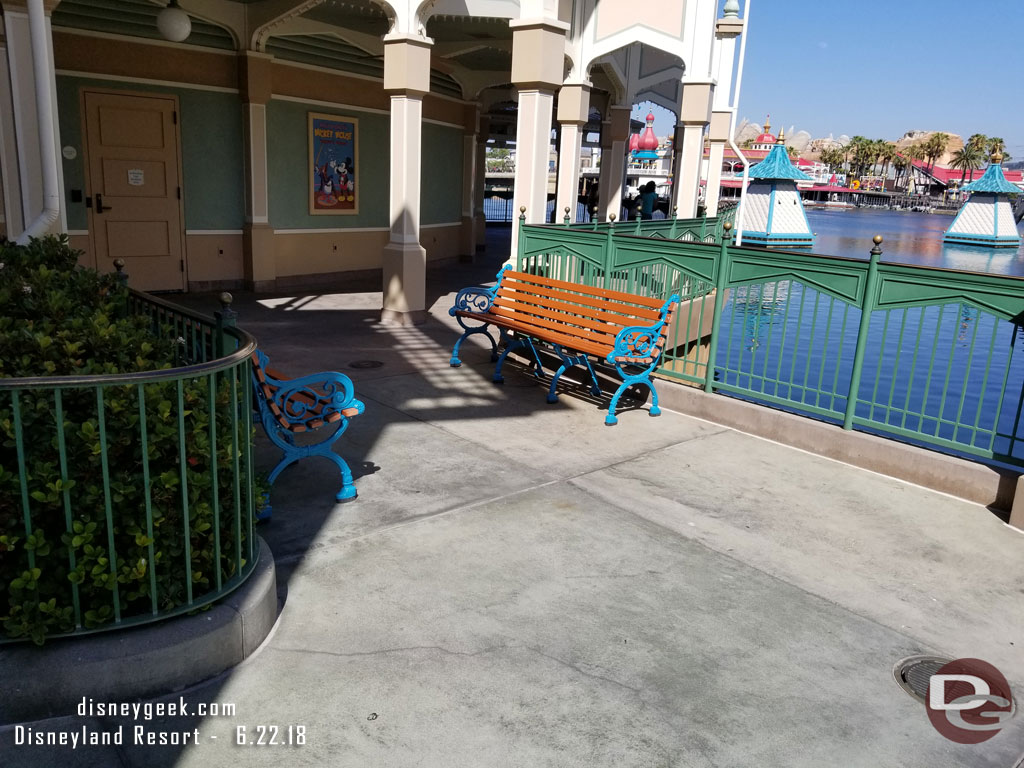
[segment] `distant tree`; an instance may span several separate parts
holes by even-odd
[[[946,133],[938,132],[933,134],[925,143],[925,157],[931,160],[931,169],[934,170],[935,163],[945,152],[950,138]]]
[[[965,146],[971,147],[980,153],[984,153],[990,139],[985,135],[976,133],[971,135],[966,141]]]
[[[880,140],[879,153],[879,157],[882,164],[882,176],[887,178],[890,165],[897,157],[897,152],[895,144],[884,140]]]
[[[983,158],[982,152],[976,145],[969,141],[962,148],[954,152],[952,158],[950,165],[952,168],[962,170],[961,185],[965,183],[968,170],[972,171],[981,165]]]
[[[506,148],[492,148],[488,147],[486,151],[486,165],[488,171],[501,172],[514,171],[514,163],[511,157],[511,152]]]
[[[1009,159],[1005,152],[1005,141],[999,137],[988,137],[986,149],[989,155],[996,154],[997,152],[1002,155],[1004,160]]]

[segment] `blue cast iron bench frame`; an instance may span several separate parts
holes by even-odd
[[[355,398],[352,381],[346,375],[336,372],[323,372],[291,379],[268,367],[268,357],[258,349],[252,356],[254,393],[260,421],[270,441],[282,450],[284,455],[268,477],[271,485],[286,467],[308,456],[321,456],[334,462],[342,474],[343,486],[336,496],[338,502],[352,501],[357,495],[351,471],[346,461],[333,451],[332,446],[346,430],[350,419],[364,412],[365,405]],[[318,441],[302,444],[295,443],[295,434],[322,430]],[[339,424],[335,430],[323,429],[331,424]]]
[[[455,344],[450,363],[454,368],[460,366],[459,349],[470,335],[483,334],[491,341],[491,360],[496,363],[493,381],[503,383],[502,367],[509,353],[520,348],[533,360],[534,375],[543,379],[544,370],[536,344],[542,342],[551,347],[562,363],[552,378],[547,397],[549,403],[557,402],[556,384],[567,370],[579,364],[589,373],[592,395],[600,395],[601,390],[591,361],[592,357],[612,365],[622,381],[611,399],[605,423],[612,426],[618,422],[615,413],[620,397],[630,385],[645,384],[651,392],[650,416],[659,416],[658,396],[650,375],[656,369],[665,346],[672,313],[679,302],[678,294],[663,300],[567,282],[516,271],[508,265],[499,272],[494,288],[471,287],[460,290],[449,313],[465,331]],[[496,340],[489,330],[490,325],[500,330]],[[499,356],[500,342],[506,346]]]

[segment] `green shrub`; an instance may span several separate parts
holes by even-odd
[[[44,641],[45,636],[76,630],[74,603],[76,590],[82,625],[87,630],[114,621],[116,604],[122,619],[154,613],[165,613],[187,604],[187,561],[190,565],[193,600],[216,589],[217,573],[227,582],[245,562],[236,560],[237,547],[246,552],[248,478],[240,477],[242,523],[236,531],[233,464],[251,436],[239,425],[236,447],[232,440],[230,374],[220,374],[213,387],[216,456],[211,449],[210,377],[165,381],[141,385],[144,416],[140,411],[140,385],[75,386],[58,390],[44,386],[18,390],[26,485],[20,479],[13,391],[0,390],[0,636]],[[39,376],[115,374],[171,368],[179,350],[171,329],[155,328],[151,318],[128,314],[128,291],[115,276],[76,267],[77,255],[64,238],[45,238],[24,247],[0,242],[0,379]],[[219,526],[215,526],[213,467],[218,467]],[[149,528],[142,433],[147,436]],[[184,419],[184,443],[179,440],[179,393]],[[59,407],[63,426],[63,459],[57,425]],[[31,519],[26,526],[23,499],[27,496]],[[188,501],[188,534],[186,538],[183,497]],[[248,382],[237,382],[239,405]],[[104,443],[109,492],[104,487]],[[217,560],[214,542],[218,534],[222,554]]]

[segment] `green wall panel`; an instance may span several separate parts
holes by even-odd
[[[463,165],[463,130],[424,122],[422,134],[421,224],[435,224],[461,222]]]
[[[389,227],[389,119],[387,115],[336,109],[281,100],[271,100],[267,107],[269,217],[271,226],[277,229],[326,229],[352,227]],[[308,135],[308,112],[341,115],[358,119],[356,170],[356,191],[359,213],[343,215],[309,215],[309,190],[312,168],[309,162]]]
[[[186,229],[241,229],[244,218],[244,181],[241,101],[237,94],[138,84],[125,84],[99,79],[60,76],[56,79],[61,146],[74,146],[78,155],[73,161],[62,157],[69,229],[87,229],[88,221],[84,203],[71,203],[70,190],[85,188],[84,154],[80,90],[84,86],[113,90],[174,94],[179,98],[185,220]]]

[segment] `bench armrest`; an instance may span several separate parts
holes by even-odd
[[[273,394],[273,401],[291,424],[303,424],[318,419],[322,419],[327,413],[340,412],[349,408],[356,408],[359,414],[364,412],[365,405],[354,397],[354,385],[348,376],[337,372],[321,372],[289,380],[274,382],[278,387]]]
[[[459,291],[456,297],[454,306],[449,309],[449,315],[454,317],[460,311],[478,314],[484,314],[489,310],[496,297],[506,272],[512,269],[511,265],[506,265],[498,272],[496,284],[490,288],[479,286],[465,288]]]
[[[461,289],[457,294],[454,306],[449,309],[449,315],[454,316],[460,311],[483,314],[489,310],[496,296],[497,286],[493,288],[487,288],[480,286]]]
[[[606,357],[607,363],[614,364],[622,358],[642,360],[654,360],[660,355],[661,350],[658,346],[665,321],[659,321],[650,326],[630,326],[622,328],[616,336],[614,348]]]

